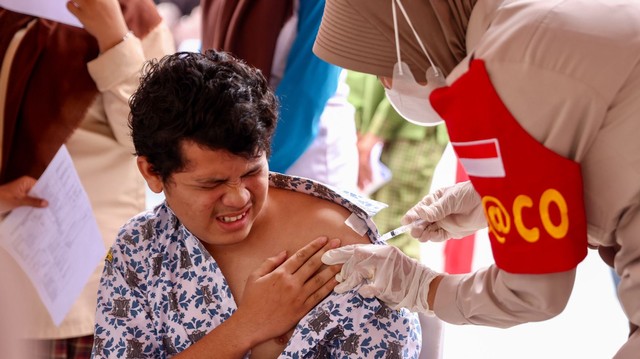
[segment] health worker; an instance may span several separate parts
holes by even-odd
[[[630,322],[631,334],[614,358],[637,358],[640,351],[640,202],[640,40],[640,2],[622,0],[376,0],[327,0],[322,22],[314,47],[316,56],[347,69],[377,75],[386,87],[388,99],[407,120],[428,125],[445,120],[451,143],[471,180],[434,192],[410,209],[402,220],[403,225],[422,219],[427,223],[413,228],[411,234],[422,241],[460,238],[487,226],[495,264],[467,275],[439,274],[392,247],[363,245],[349,246],[327,252],[322,260],[328,264],[343,264],[336,291],[344,291],[357,286],[363,295],[376,296],[390,305],[430,313],[452,324],[478,324],[505,328],[522,323],[546,320],[564,311],[574,284],[577,265],[585,258],[588,248],[596,248],[621,278],[618,288],[619,299]]]

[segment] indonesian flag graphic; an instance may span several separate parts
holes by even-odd
[[[460,162],[466,171],[467,175],[478,177],[505,177],[505,171],[498,141],[495,139],[490,139],[466,142],[451,142],[451,145],[454,147]]]

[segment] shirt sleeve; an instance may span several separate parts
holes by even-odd
[[[383,304],[374,311],[362,316],[368,321],[367,325],[361,326],[357,332],[351,333],[348,337],[333,342],[333,358],[369,357],[382,358],[409,358],[418,359],[422,348],[422,332],[417,315],[404,309],[395,310]]]
[[[93,358],[99,359],[128,357],[145,358],[166,358],[162,345],[157,339],[155,328],[144,290],[145,284],[141,282],[141,278],[146,278],[144,262],[133,259],[128,256],[130,251],[123,242],[123,238],[132,238],[126,233],[118,237],[114,246],[108,253],[98,291],[95,329],[94,333]]]
[[[436,294],[433,310],[440,319],[453,324],[475,324],[506,328],[519,324],[546,320],[558,315],[566,306],[574,284],[576,269],[564,272],[540,275],[509,274],[493,265],[485,269],[466,275],[446,275],[439,285]]]
[[[308,357],[352,358],[356,357],[373,358],[418,358],[421,348],[422,337],[420,325],[417,315],[404,309],[394,310],[374,298],[364,298],[353,291],[348,293],[340,294],[333,293],[304,317],[298,324],[285,350],[279,358]]]
[[[145,61],[168,54],[173,53],[175,47],[169,30],[163,21],[141,40],[130,34],[126,39],[88,63],[88,70],[102,96],[103,107],[106,114],[107,120],[117,142],[133,151],[133,144],[129,134],[128,120],[129,112],[129,99],[139,85],[139,78]]]

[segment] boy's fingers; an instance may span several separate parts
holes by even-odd
[[[297,272],[300,268],[306,264],[308,260],[314,256],[314,254],[324,247],[328,240],[327,237],[318,237],[289,257],[283,265],[283,269],[288,273],[292,274]]]
[[[285,261],[286,257],[286,251],[281,251],[278,255],[271,257],[267,258],[258,268],[253,274],[259,278],[264,276],[272,272]]]
[[[339,246],[341,240],[337,239],[333,239],[326,242],[324,246],[310,256],[298,269],[294,274],[297,277],[303,282],[306,282],[310,278],[324,265],[321,259],[324,253]]]

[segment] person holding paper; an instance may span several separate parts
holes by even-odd
[[[0,7],[0,57],[2,64],[0,75],[0,102],[4,116],[2,123],[0,185],[26,175],[38,179],[63,143],[67,147],[84,188],[87,193],[102,236],[105,248],[111,245],[122,222],[145,208],[145,190],[131,154],[133,149],[127,126],[128,100],[138,83],[140,69],[145,61],[175,51],[169,29],[162,23],[152,0],[75,0],[70,2],[60,1],[60,12],[71,12],[85,28],[80,28],[39,17],[30,16]],[[55,325],[25,275],[18,281],[28,294],[24,300],[30,303],[33,316],[28,322],[24,337],[37,341],[45,351],[31,356],[42,358],[84,358],[89,356],[95,319],[96,295],[101,268],[97,268],[59,327]],[[0,261],[5,261],[6,252],[0,250]]]
[[[45,207],[47,206],[47,201],[41,198],[29,196],[29,191],[37,181],[33,178],[28,176],[24,176],[5,184],[0,185],[0,216],[4,215],[11,211],[11,210],[20,206]]]
[[[3,262],[0,265],[0,285],[4,289],[3,294],[0,298],[0,339],[0,348],[2,348],[3,354],[16,359],[29,359],[27,352],[27,345],[16,336],[16,322],[24,321],[25,317],[30,318],[30,311],[21,304],[22,299],[22,293],[12,290],[16,284],[16,280],[9,271],[9,263]],[[30,196],[27,194],[36,182],[35,178],[24,176],[0,186],[0,220],[12,210],[21,206],[46,207],[48,203],[43,199]]]
[[[280,103],[279,119],[273,141],[269,165],[274,171],[313,179],[342,189],[357,190],[357,173],[358,156],[356,144],[357,137],[353,114],[354,108],[347,102],[348,88],[345,82],[346,73],[339,68],[320,59],[312,53],[312,47],[321,19],[324,7],[324,0],[286,0],[254,1],[202,0],[202,50],[213,49],[228,51],[261,70],[274,90]]]
[[[405,310],[391,310],[376,299],[365,299],[353,291],[342,294],[331,293],[338,268],[321,266],[321,254],[342,244],[366,243],[383,247],[371,218],[383,205],[346,191],[340,191],[309,179],[270,172],[267,160],[277,120],[277,100],[262,73],[227,53],[208,50],[204,53],[178,53],[149,64],[131,101],[131,128],[140,170],[151,190],[165,193],[166,202],[134,217],[123,226],[107,258],[99,289],[94,350],[94,358],[144,358],[296,358],[340,358],[353,357],[419,358],[421,334],[417,316]]]

